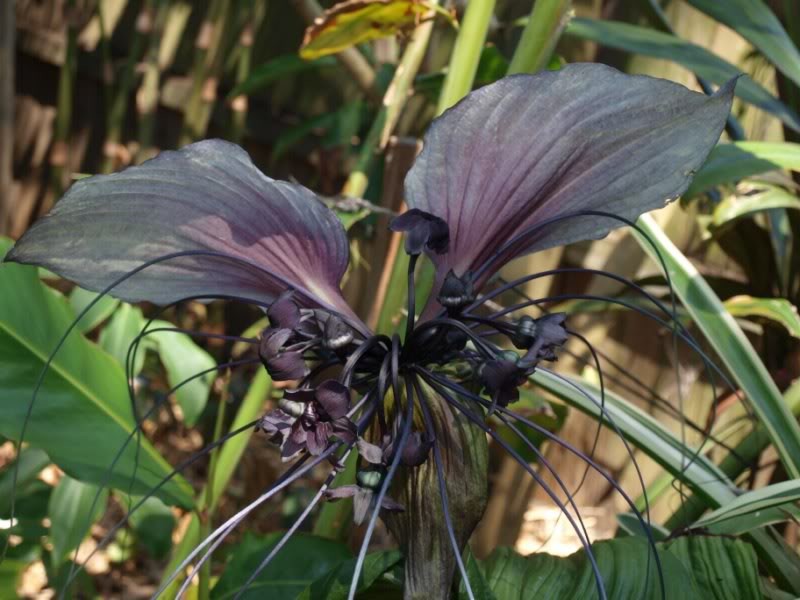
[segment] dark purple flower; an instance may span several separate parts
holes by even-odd
[[[520,418],[506,409],[541,361],[553,361],[570,334],[563,315],[518,316],[536,300],[500,310],[492,308],[492,298],[504,291],[517,290],[523,279],[490,289],[494,275],[510,260],[553,246],[597,238],[682,194],[718,139],[730,109],[734,80],[709,97],[664,80],[628,75],[598,64],[573,64],[554,72],[512,76],[473,92],[433,122],[424,139],[424,148],[405,180],[405,198],[411,210],[392,220],[391,229],[404,232],[409,262],[406,337],[374,334],[346,303],[339,287],[349,260],[347,236],[339,220],[313,192],[299,185],[272,180],[258,171],[242,148],[219,140],[199,142],[121,172],[81,180],[19,240],[5,260],[40,265],[87,288],[131,300],[169,304],[192,298],[241,300],[267,307],[270,323],[257,342],[258,357],[275,380],[301,380],[259,424],[288,460],[301,454],[309,461],[290,476],[296,479],[327,458],[333,466],[319,497],[354,499],[356,523],[370,517],[370,533],[381,508],[396,513],[406,508],[411,520],[388,522],[406,552],[407,564],[424,564],[435,544],[439,577],[432,589],[407,578],[407,594],[443,598],[450,592],[455,564],[485,505],[486,481],[486,436],[504,443],[486,423],[486,412]],[[435,282],[419,320],[416,316],[415,263],[424,252],[435,265]],[[362,464],[354,485],[327,489],[349,453],[357,446]],[[405,483],[392,490],[402,505],[387,494],[398,472]],[[452,557],[437,551],[452,543]],[[507,347],[512,344],[525,353],[522,357]]]

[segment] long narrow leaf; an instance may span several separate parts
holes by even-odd
[[[657,58],[673,61],[683,66],[709,82],[720,85],[731,78],[741,74],[740,69],[716,55],[701,47],[664,32],[625,23],[581,18],[575,18],[567,26],[565,34],[596,42],[608,47]],[[743,100],[760,108],[774,115],[794,130],[800,131],[800,116],[772,95],[763,87],[748,77],[742,77],[737,84],[736,95]]]
[[[747,518],[756,524],[761,524],[759,513],[763,513],[770,509],[783,506],[786,511],[787,519],[791,511],[797,513],[795,504],[800,498],[800,479],[794,479],[771,485],[745,493],[727,504],[705,515],[694,524],[695,527],[712,527],[736,519]]]
[[[767,430],[784,466],[791,477],[800,477],[800,428],[785,404],[778,389],[750,343],[732,316],[727,312],[719,299],[691,262],[677,248],[649,214],[639,219],[639,225],[656,246],[665,262],[676,293],[697,325],[703,332],[745,394],[749,403]],[[649,242],[637,231],[636,236],[641,246],[655,261],[659,260]]]

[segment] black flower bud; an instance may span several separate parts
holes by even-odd
[[[438,294],[437,299],[441,305],[447,308],[450,313],[458,312],[470,304],[475,300],[475,295],[471,272],[467,271],[462,277],[458,277],[451,268],[446,276]]]
[[[405,244],[405,250],[410,255],[418,255],[426,250],[439,254],[447,252],[449,245],[449,228],[446,222],[439,217],[418,209],[411,209],[391,221],[389,228],[393,231],[406,233]]]

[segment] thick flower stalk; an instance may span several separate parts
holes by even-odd
[[[349,596],[355,595],[364,558],[377,518],[384,518],[406,556],[405,594],[407,598],[448,598],[453,591],[457,571],[469,597],[472,593],[461,554],[485,507],[487,491],[487,436],[517,458],[564,512],[588,550],[590,542],[567,488],[542,456],[541,463],[559,484],[554,490],[490,427],[490,415],[527,441],[518,427],[532,428],[576,451],[511,409],[529,375],[555,359],[569,337],[584,338],[570,330],[563,314],[530,315],[523,311],[549,299],[533,299],[498,310],[494,300],[542,273],[498,285],[495,276],[508,261],[546,248],[603,236],[683,193],[719,137],[730,108],[734,81],[708,97],[663,80],[625,75],[602,65],[574,64],[555,72],[509,77],[474,92],[435,121],[425,137],[423,150],[406,178],[405,190],[409,211],[393,220],[391,228],[403,232],[409,257],[407,329],[390,337],[373,333],[346,303],[338,287],[348,264],[348,242],[342,225],[313,192],[299,185],[272,180],[258,171],[242,148],[216,139],[197,143],[115,174],[81,180],[18,242],[6,259],[45,267],[87,288],[129,300],[169,305],[189,299],[229,299],[266,307],[269,323],[252,349],[274,380],[293,382],[277,406],[255,425],[292,465],[274,486],[215,530],[172,575],[193,562],[195,571],[252,510],[318,465],[328,465],[329,476],[301,517],[252,574],[252,582],[320,501],[353,498],[355,521],[367,526]],[[424,256],[435,264],[433,293],[422,308],[415,305],[415,267]],[[330,483],[353,451],[360,456],[355,484],[331,488]],[[594,564],[598,591],[605,598],[602,579]],[[590,458],[588,465],[613,482]]]

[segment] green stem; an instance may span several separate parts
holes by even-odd
[[[216,98],[217,81],[215,72],[222,54],[220,47],[230,6],[230,0],[211,0],[205,19],[200,28],[195,45],[195,56],[192,72],[192,84],[183,123],[179,144],[185,145],[202,137],[206,130],[211,109]]]
[[[147,48],[145,52],[144,71],[140,87],[136,97],[136,107],[138,115],[138,137],[139,147],[136,157],[137,163],[149,157],[153,143],[157,106],[158,106],[160,74],[159,57],[162,36],[169,11],[169,3],[165,0],[157,0],[157,4],[155,21],[149,36]]]
[[[50,156],[51,172],[51,188],[56,202],[63,194],[69,155],[68,140],[72,118],[77,60],[77,44],[78,30],[76,24],[70,19],[67,25],[67,42],[64,60],[60,70],[57,105],[57,111],[54,128],[54,138]],[[70,15],[75,9],[75,0],[67,0],[66,14]]]
[[[145,0],[137,18],[135,30],[126,61],[120,73],[117,88],[112,101],[106,125],[106,138],[103,149],[104,157],[100,171],[107,173],[114,169],[116,160],[119,154],[118,149],[126,116],[129,98],[136,75],[136,67],[142,57],[146,42],[153,28],[154,14],[153,0]]]
[[[252,48],[256,32],[264,16],[266,4],[264,0],[251,0],[248,9],[248,17],[239,37],[240,50],[237,62],[235,83],[236,87],[246,81],[250,74],[252,65]],[[248,108],[248,98],[246,94],[242,94],[231,99],[230,104],[231,111],[228,137],[232,142],[240,143],[245,131]]]
[[[508,74],[527,73],[535,73],[545,68],[570,17],[572,0],[536,0],[519,42],[516,48],[508,70]]]
[[[471,0],[467,5],[455,44],[446,77],[437,107],[437,116],[443,112],[461,99],[471,90],[487,35],[495,5],[495,0]]]

